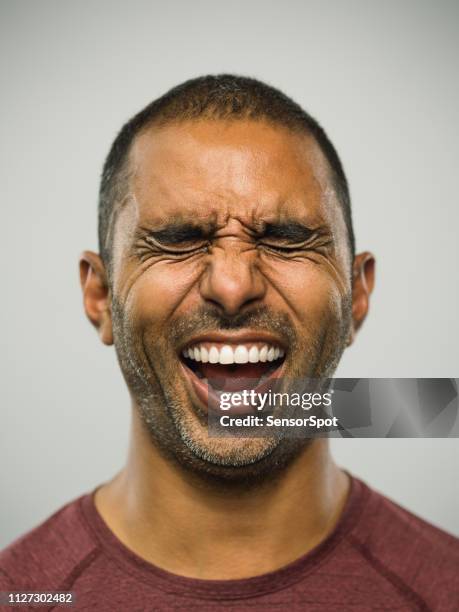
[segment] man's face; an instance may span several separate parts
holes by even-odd
[[[130,195],[118,214],[114,233],[111,287],[114,341],[122,369],[135,403],[152,437],[160,448],[181,463],[206,471],[235,471],[236,467],[285,463],[295,454],[292,442],[265,438],[249,439],[209,438],[207,430],[207,379],[279,376],[293,378],[331,376],[348,339],[351,319],[351,262],[344,219],[331,183],[327,162],[313,139],[263,122],[203,120],[150,129],[135,140],[130,157]],[[246,363],[229,365],[232,359]]]

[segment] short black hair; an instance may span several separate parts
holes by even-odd
[[[349,247],[353,259],[355,252],[355,240],[352,222],[350,193],[342,164],[335,148],[319,123],[283,92],[257,79],[229,74],[203,76],[188,80],[177,86],[149,104],[124,125],[115,139],[104,163],[99,193],[98,232],[100,253],[106,265],[110,268],[113,226],[115,222],[117,206],[125,199],[129,192],[129,168],[128,159],[131,146],[136,137],[150,126],[203,118],[227,120],[234,119],[264,120],[297,131],[303,131],[312,135],[321,149],[330,166],[333,186],[341,206],[347,228]]]

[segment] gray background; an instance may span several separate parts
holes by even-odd
[[[458,377],[458,215],[457,178],[459,140],[458,49],[458,3],[442,1],[233,1],[153,2],[13,1],[1,3],[0,55],[2,88],[1,141],[2,236],[1,245],[2,318],[3,324],[1,366],[0,545],[5,545],[69,500],[109,478],[124,462],[129,422],[128,398],[112,350],[101,345],[82,312],[76,257],[83,248],[96,248],[96,197],[101,164],[116,131],[134,112],[178,82],[200,74],[230,71],[259,77],[285,90],[323,123],[340,152],[351,183],[358,248],[373,250],[378,257],[377,282],[371,314],[354,347],[346,352],[337,375],[363,377]],[[417,514],[453,532],[459,533],[458,440],[382,440],[333,441],[335,457],[342,465]]]

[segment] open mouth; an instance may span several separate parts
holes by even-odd
[[[222,392],[235,393],[245,390],[252,390],[259,391],[268,387],[270,383],[281,375],[282,367],[285,361],[286,349],[273,339],[267,341],[258,339],[235,342],[231,342],[227,337],[226,342],[222,340],[216,341],[209,340],[195,341],[185,346],[181,352],[180,359],[187,377],[191,383],[199,399],[208,407],[218,409],[219,398]]]

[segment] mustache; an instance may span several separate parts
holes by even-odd
[[[235,331],[248,328],[255,331],[268,331],[276,333],[283,340],[291,345],[296,343],[296,335],[293,323],[289,315],[283,312],[272,312],[265,306],[259,306],[247,312],[241,312],[234,315],[227,315],[215,308],[207,306],[201,306],[189,315],[176,318],[171,326],[170,339],[177,347],[181,346],[195,335],[215,331]]]

